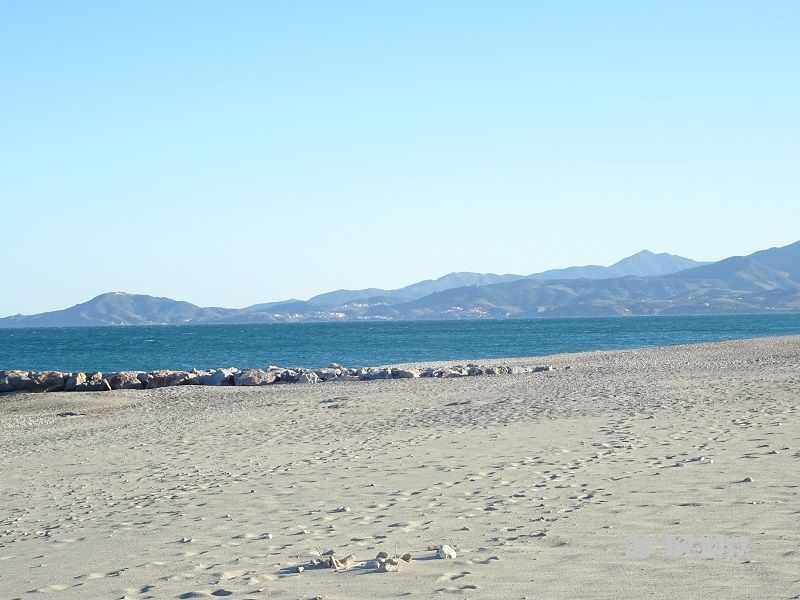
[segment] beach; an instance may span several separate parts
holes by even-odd
[[[509,375],[236,387],[177,386],[155,390],[0,395],[0,598],[329,598],[800,598],[800,335],[709,344],[480,362],[525,366],[552,365],[549,371]],[[396,572],[381,572],[365,563],[382,551],[413,558],[399,561]],[[315,568],[309,563],[331,549],[337,557],[355,556],[348,569]],[[454,548],[456,558],[437,558],[437,546]]]

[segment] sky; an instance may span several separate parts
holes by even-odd
[[[205,2],[199,1],[39,2],[6,0],[0,4],[0,250],[3,263],[0,316],[65,308],[107,291],[146,293],[212,306],[238,307],[346,288],[392,288],[455,271],[527,274],[568,265],[607,264],[645,248],[708,261],[800,240],[800,2],[688,1],[658,2],[448,2]]]

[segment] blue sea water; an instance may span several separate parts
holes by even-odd
[[[800,314],[684,316],[460,321],[376,322],[110,327],[0,329],[0,369],[87,371],[182,369],[230,366],[245,367],[268,365],[322,367],[333,361],[352,367],[382,365],[388,363],[549,355],[555,353],[647,347],[777,335],[800,334]]]

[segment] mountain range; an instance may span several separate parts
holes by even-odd
[[[0,327],[61,327],[105,325],[202,324],[367,320],[513,318],[577,316],[601,316],[781,312],[800,311],[800,241],[790,245],[756,252],[748,256],[737,256],[711,263],[702,263],[670,254],[656,254],[645,250],[607,267],[594,265],[552,270],[525,276],[510,274],[451,273],[435,280],[427,280],[394,290],[371,288],[359,290],[338,290],[315,296],[307,301],[295,300],[259,304],[239,309],[197,306],[188,302],[120,292],[107,293],[67,309],[33,315],[16,315],[0,319]]]
[[[392,290],[373,288],[358,290],[339,290],[314,296],[308,301],[316,304],[339,305],[361,300],[380,297],[394,298],[405,300],[416,300],[433,293],[466,286],[483,286],[523,279],[578,279],[582,278],[599,279],[635,275],[643,276],[667,274],[703,264],[690,259],[666,253],[655,254],[646,249],[607,267],[595,265],[579,266],[550,270],[525,276],[512,274],[497,275],[466,272],[451,273],[435,280],[427,280]]]

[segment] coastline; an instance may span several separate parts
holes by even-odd
[[[17,394],[0,397],[0,463],[5,484],[0,492],[0,556],[7,596],[22,597],[33,591],[64,597],[213,597],[328,598],[439,597],[639,598],[644,587],[652,597],[789,597],[800,592],[796,569],[800,439],[799,404],[800,335],[633,350],[587,352],[501,361],[511,366],[553,365],[553,371],[498,376],[241,387],[179,386],[156,389],[79,393]],[[367,562],[380,551],[395,552],[414,555],[398,572],[381,573],[360,564],[343,571],[296,567],[311,564],[318,548]],[[707,536],[740,536],[749,542],[743,555],[702,556]],[[692,535],[694,543],[685,556],[670,556],[664,539]],[[630,556],[631,536],[653,541],[652,555]],[[458,556],[439,560],[429,547],[450,544]],[[431,363],[401,363],[396,368],[428,368]]]
[[[699,346],[788,338],[800,335],[788,335],[732,340],[614,350],[598,350],[540,356],[493,359],[488,358],[457,361],[430,361],[398,363],[375,367],[347,367],[332,362],[327,368],[281,367],[272,365],[245,369],[226,367],[198,370],[118,371],[114,373],[42,371],[0,370],[0,395],[24,393],[103,392],[122,390],[144,390],[178,386],[257,387],[279,384],[312,384],[360,381],[429,378],[444,379],[477,376],[515,375],[546,372],[560,368],[569,369],[569,356],[579,361],[591,355],[674,349],[678,351]]]

